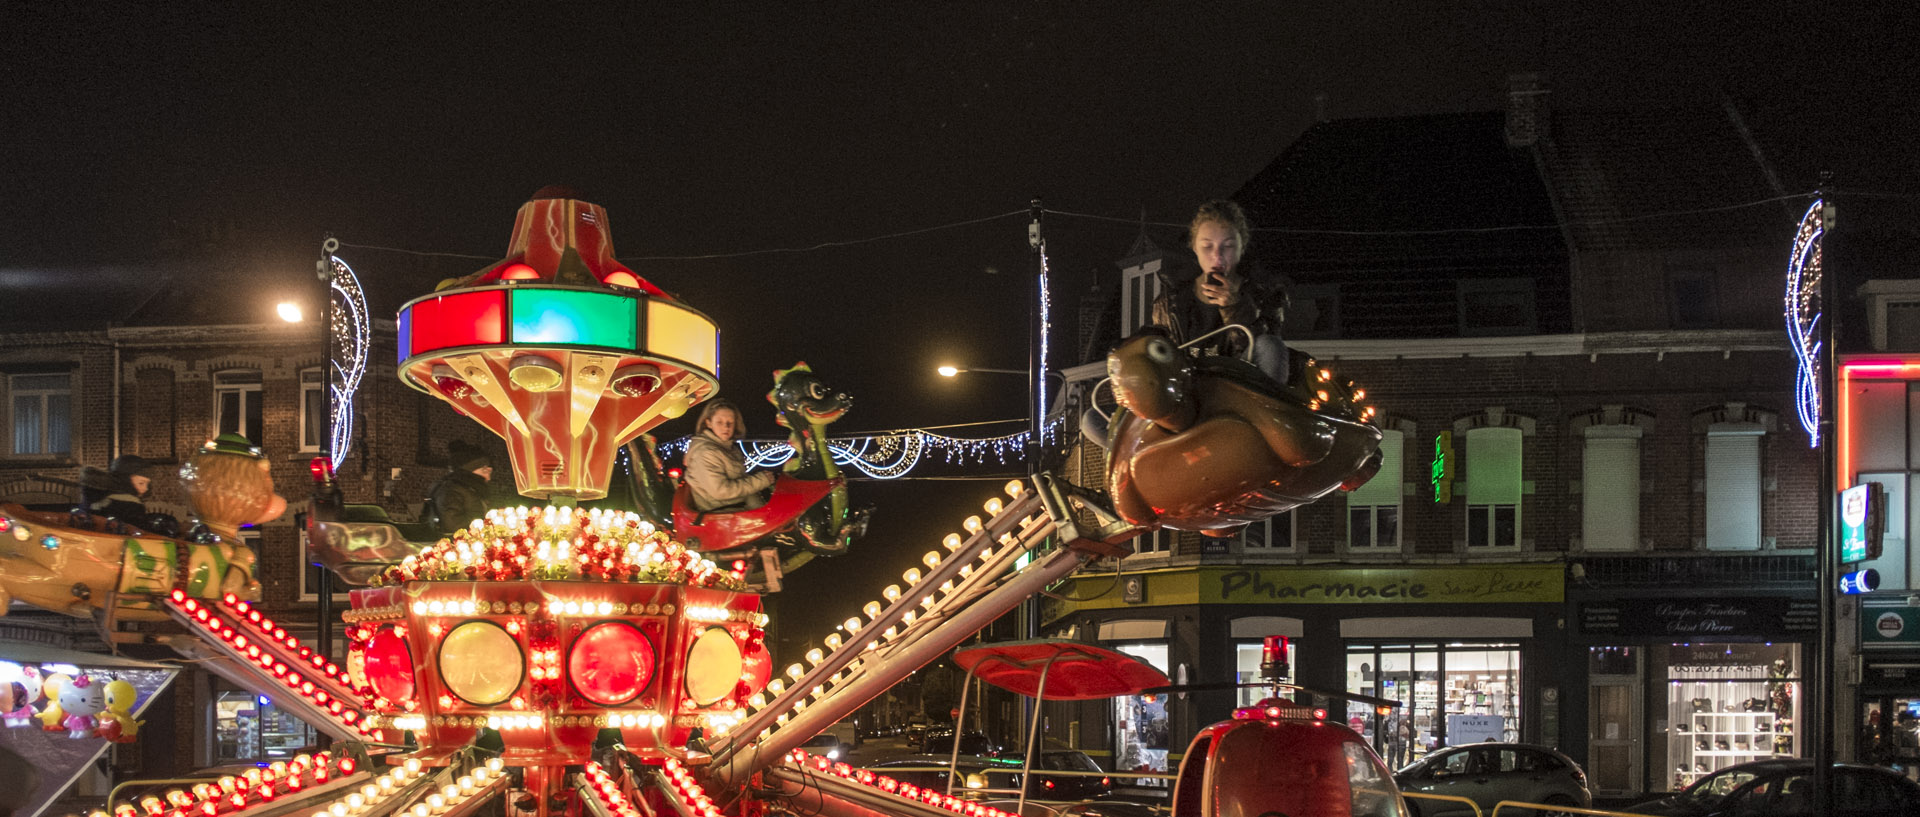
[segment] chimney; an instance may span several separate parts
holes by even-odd
[[[1512,74],[1508,76],[1508,104],[1506,114],[1505,135],[1506,143],[1512,148],[1533,147],[1546,132],[1548,109],[1546,97],[1548,92],[1543,73],[1528,72]]]

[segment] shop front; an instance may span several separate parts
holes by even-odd
[[[1920,779],[1920,608],[1909,606],[1905,598],[1888,597],[1863,599],[1859,615],[1861,680],[1858,692],[1858,744],[1853,758],[1865,762],[1899,766],[1911,777]]]
[[[1057,595],[1082,600],[1051,605],[1048,628],[1054,632],[1072,632],[1148,660],[1177,680],[1203,687],[1193,693],[1118,699],[1107,714],[1115,770],[1166,770],[1198,730],[1271,693],[1261,682],[1262,640],[1273,635],[1287,636],[1291,679],[1311,689],[1352,692],[1402,702],[1397,712],[1382,716],[1369,705],[1348,706],[1343,717],[1392,763],[1411,761],[1437,746],[1489,740],[1537,740],[1541,729],[1558,729],[1556,672],[1528,670],[1534,664],[1549,666],[1561,644],[1559,622],[1564,610],[1563,567],[1557,563],[1396,566],[1197,566],[1128,574],[1120,592],[1099,593],[1112,579],[1074,578]]]
[[[1818,601],[1787,596],[1747,596],[1683,599],[1668,597],[1620,598],[1576,602],[1578,637],[1587,654],[1587,770],[1596,793],[1676,790],[1726,766],[1768,758],[1808,756],[1801,736],[1809,733],[1802,678],[1810,650],[1804,642],[1817,631]]]

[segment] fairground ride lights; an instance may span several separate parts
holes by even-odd
[[[1016,817],[1013,813],[981,804],[974,801],[949,795],[932,787],[920,787],[863,769],[855,769],[845,762],[836,762],[825,756],[811,754],[796,748],[789,753],[788,760],[795,767],[827,773],[890,794],[953,812],[964,817]]]
[[[211,817],[243,811],[259,804],[272,802],[279,797],[299,793],[309,781],[315,785],[327,783],[332,775],[349,776],[357,770],[357,762],[347,757],[335,758],[330,751],[315,755],[298,754],[291,762],[277,762],[262,768],[249,769],[237,776],[224,776],[213,782],[196,784],[189,792],[177,789],[168,792],[164,799],[150,796],[140,799],[137,812],[134,804],[123,804],[113,809],[113,817],[137,817],[142,810],[149,817]],[[107,812],[95,811],[88,817],[107,817]]]
[[[720,813],[703,789],[681,763],[673,758],[666,758],[663,767],[670,790],[695,817],[720,817]]]
[[[583,777],[589,791],[614,817],[641,817],[641,813],[633,807],[622,790],[620,784],[607,774],[598,763],[590,761],[585,765]]]
[[[362,712],[351,708],[306,677],[217,614],[211,606],[189,597],[181,590],[175,589],[168,597],[170,602],[184,613],[191,622],[214,635],[235,652],[279,680],[291,690],[305,697],[345,725],[365,735],[369,730]],[[232,594],[227,594],[221,602],[235,614],[235,619],[255,630],[258,635],[281,645],[273,648],[297,653],[299,661],[309,665],[309,671],[323,675],[339,688],[351,688],[339,667],[306,647],[252,607]]]

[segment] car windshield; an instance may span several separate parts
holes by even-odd
[[[1758,776],[1757,771],[1745,769],[1729,769],[1706,777],[1681,792],[1677,799],[1705,807],[1718,803],[1733,791]]]

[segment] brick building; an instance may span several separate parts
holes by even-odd
[[[1290,636],[1295,678],[1309,687],[1363,692],[1407,703],[1392,720],[1356,706],[1350,714],[1392,763],[1437,746],[1490,739],[1552,744],[1584,763],[1597,793],[1668,789],[1724,765],[1776,754],[1808,756],[1811,706],[1801,684],[1816,639],[1817,601],[1813,582],[1819,459],[1793,417],[1793,357],[1780,323],[1781,273],[1803,201],[1781,203],[1737,122],[1718,110],[1552,111],[1532,78],[1517,78],[1508,111],[1321,122],[1235,193],[1255,226],[1250,256],[1290,293],[1286,340],[1356,382],[1382,414],[1384,468],[1369,484],[1279,516],[1228,541],[1161,531],[1109,572],[1069,580],[1045,613],[1048,631],[1075,633],[1149,657],[1178,681],[1202,684],[1257,680],[1262,636]],[[1121,768],[1170,767],[1195,731],[1260,692],[1248,689],[1065,707],[1052,719]],[[1146,231],[1118,265],[1117,293],[1088,349],[1095,353],[1147,322],[1153,296],[1195,274],[1178,230]],[[1104,461],[1088,446],[1076,462],[1084,478],[1097,483]],[[1104,374],[1097,360],[1073,371],[1087,385]],[[1397,718],[1413,721],[1414,741],[1396,740]]]
[[[310,641],[316,633],[319,570],[309,565],[297,521],[310,501],[309,461],[319,456],[325,437],[324,335],[315,323],[218,323],[218,316],[186,315],[208,323],[111,326],[78,330],[51,329],[0,334],[0,378],[8,430],[0,453],[0,501],[42,510],[64,510],[76,504],[79,474],[85,465],[104,466],[119,454],[138,454],[159,466],[148,507],[189,523],[191,512],[174,472],[198,446],[221,432],[242,432],[269,456],[276,489],[290,505],[282,517],[242,533],[257,557],[262,596],[259,607],[297,636]],[[462,438],[504,454],[496,439],[396,379],[392,323],[375,322],[371,362],[358,398],[353,446],[339,468],[339,482],[351,502],[381,504],[396,518],[411,519],[431,482],[442,473],[445,442]],[[202,670],[191,669],[150,706],[143,739],[113,751],[115,777],[162,777],[222,763],[277,758],[314,740],[314,732],[250,692]],[[111,651],[148,660],[178,658],[161,642],[172,628],[162,623],[123,622],[110,634],[94,620],[73,618],[16,604],[0,620],[0,639],[99,653]],[[204,297],[234,282],[223,280],[170,293],[173,298]],[[70,315],[77,325],[99,317],[90,311]],[[75,793],[101,795],[83,782]],[[335,653],[344,653],[344,639],[335,639]]]

